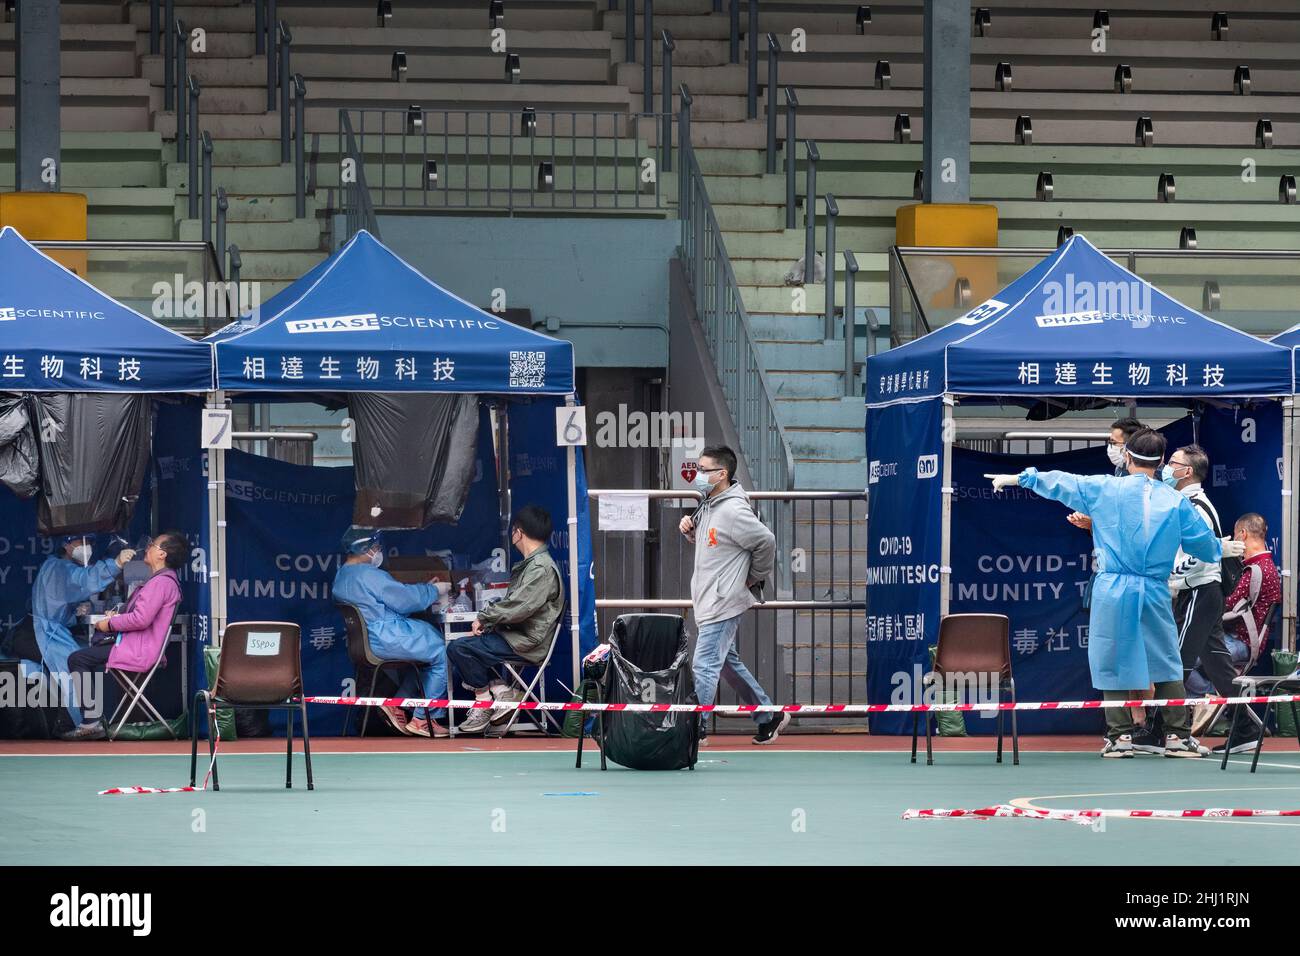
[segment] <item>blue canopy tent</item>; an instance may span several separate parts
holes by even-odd
[[[204,392],[212,387],[212,360],[210,346],[192,340],[120,304],[32,246],[12,226],[0,229],[0,388],[7,391],[76,392],[106,391],[159,393]]]
[[[868,520],[868,698],[878,703],[891,698],[891,673],[929,667],[926,655],[952,602],[953,555],[952,508],[957,493],[972,511],[990,500],[975,482],[955,489],[953,445],[959,424],[952,411],[957,403],[1027,404],[1042,418],[1067,410],[1136,402],[1218,408],[1284,404],[1282,456],[1281,507],[1290,509],[1292,355],[1289,350],[1228,327],[1174,300],[1109,258],[1078,234],[1007,287],[950,324],[902,346],[867,359]],[[1016,502],[1001,518],[1018,535],[1051,533],[1026,512],[1029,502]],[[898,732],[911,723],[886,716],[872,725]],[[962,534],[962,549],[990,546],[980,535]],[[1293,536],[1289,521],[1283,521],[1283,555],[1287,554]],[[987,555],[989,572],[1012,555]],[[1025,585],[1040,587],[1052,581],[1045,575]],[[1294,601],[1288,601],[1283,615],[1292,623]],[[1086,556],[1075,564],[1086,580]],[[1014,553],[1023,536],[1006,545]]]
[[[480,310],[432,282],[363,230],[325,261],[261,308],[260,315],[230,325],[210,337],[215,357],[217,386],[208,407],[225,408],[228,392],[282,397],[327,393],[386,392],[472,394],[571,406],[575,404],[573,345],[510,323],[504,317]],[[568,578],[573,679],[578,680],[581,623],[595,612],[584,607],[579,585],[581,504],[578,495],[580,461],[575,447],[567,446]],[[216,491],[225,481],[225,455],[220,449],[211,449],[209,464],[214,577],[210,592],[214,632],[219,635],[226,622],[225,496]],[[497,453],[502,519],[509,514],[510,460],[506,406],[491,408],[491,437]],[[530,414],[522,445],[550,432]]]

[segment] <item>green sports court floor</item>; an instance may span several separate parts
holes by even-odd
[[[313,758],[317,790],[305,791],[302,756],[295,757],[295,790],[283,788],[284,751],[223,753],[220,792],[98,797],[97,791],[111,786],[180,786],[188,781],[188,745],[0,745],[0,864],[453,864],[480,862],[659,864],[680,863],[781,864],[1072,864],[1289,863],[1300,859],[1300,820],[1106,820],[1104,832],[1066,822],[1015,819],[902,821],[908,807],[979,807],[1002,802],[1034,807],[1132,809],[1225,807],[1300,808],[1300,752],[1293,741],[1269,740],[1258,773],[1249,775],[1247,757],[1235,757],[1225,773],[1215,760],[1099,759],[1090,741],[1027,740],[1020,767],[995,764],[986,741],[961,742],[972,750],[938,752],[935,766],[909,764],[902,739],[789,736],[766,749],[715,737],[695,772],[636,772],[614,767],[602,774],[592,749],[582,771],[574,770],[571,746],[559,741],[446,742],[318,741]],[[256,741],[230,747],[270,750],[277,741]]]

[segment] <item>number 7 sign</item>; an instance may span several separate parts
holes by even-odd
[[[228,409],[204,409],[202,424],[202,432],[201,447],[205,449],[223,449],[228,450],[232,448],[232,411]]]

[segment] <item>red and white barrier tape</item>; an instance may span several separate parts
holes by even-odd
[[[1003,804],[975,809],[907,809],[901,819],[938,819],[971,818],[977,819],[1008,818],[1058,820],[1090,825],[1102,818],[1152,818],[1169,819],[1287,817],[1300,817],[1300,810],[1275,810],[1219,808],[1172,810],[1050,809],[1024,808]]]
[[[652,703],[601,703],[475,700],[309,696],[304,699],[307,703],[349,706],[382,706],[407,708],[527,710],[605,712],[737,713],[742,714],[777,712],[804,714],[844,714],[1006,711],[1027,711],[1209,705],[1226,705],[1300,702],[1300,694],[1288,695],[1138,700],[1106,700],[1039,702],[942,703],[934,704],[712,705]]]
[[[210,762],[202,784],[198,787],[190,786],[167,788],[157,788],[140,786],[128,787],[116,787],[97,792],[99,795],[135,795],[144,794],[201,792],[206,791],[208,782],[211,778],[215,765],[217,754],[221,740],[218,722],[214,715],[210,722],[215,734]]]

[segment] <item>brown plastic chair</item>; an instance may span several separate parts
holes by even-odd
[[[365,669],[370,668],[371,678],[368,693],[363,696],[373,697],[379,674],[386,667],[410,667],[416,671],[417,677],[421,668],[429,667],[429,662],[406,659],[381,659],[374,651],[369,640],[368,628],[360,611],[356,606],[345,602],[336,602],[336,606],[344,620],[348,653],[359,682]],[[367,729],[371,708],[366,706],[360,735],[364,737]],[[342,736],[347,737],[352,708],[348,707]]]
[[[1000,704],[1004,693],[1009,693],[1011,703],[1015,703],[1015,687],[1011,667],[1009,632],[1009,620],[1004,614],[950,614],[941,620],[934,670],[935,678],[942,680],[945,675],[954,674],[997,675],[997,699]],[[930,714],[913,713],[911,762],[916,763],[918,723],[923,715],[925,722],[927,765],[933,764],[933,758]],[[997,762],[1002,763],[1004,732],[1004,711],[997,710]],[[1017,713],[1011,710],[1011,729],[1014,766],[1019,764]]]
[[[308,790],[314,790],[310,750],[310,740],[302,677],[299,624],[287,622],[238,622],[228,624],[222,637],[220,659],[214,687],[197,693],[191,719],[192,752],[190,785],[194,787],[197,765],[197,723],[200,706],[207,715],[213,789],[219,790],[215,753],[215,725],[217,708],[271,710],[287,710],[286,788],[291,788],[295,711],[301,715]]]

